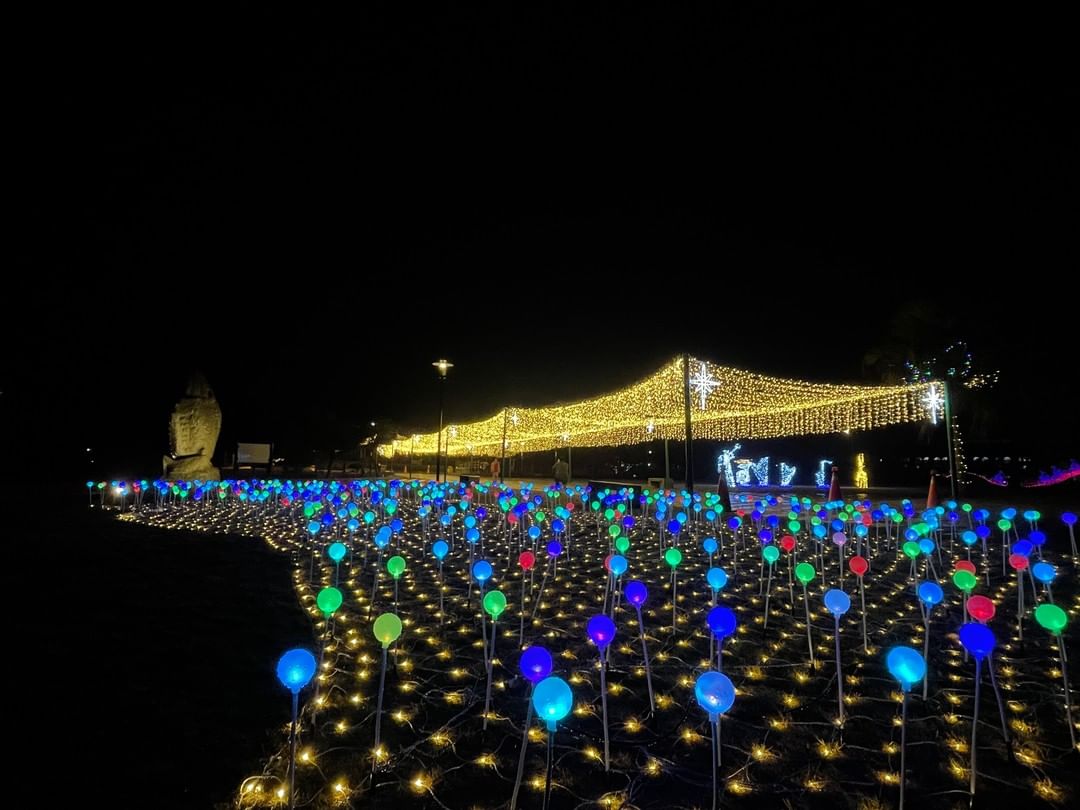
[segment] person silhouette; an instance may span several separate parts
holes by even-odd
[[[556,483],[563,484],[565,485],[569,476],[569,465],[556,454],[555,462],[553,466],[553,476]]]

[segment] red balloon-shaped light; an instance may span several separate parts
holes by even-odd
[[[524,551],[519,556],[519,564],[523,570],[530,570],[534,567],[535,561],[535,554],[531,551]]]
[[[976,568],[974,564],[967,560],[960,560],[955,565],[955,569],[966,571],[974,575],[976,574]]]
[[[868,569],[868,562],[862,556],[853,556],[849,561],[849,568],[856,576],[861,577],[865,574]]]
[[[794,550],[796,542],[793,536],[790,535],[786,535],[781,538],[780,545],[783,550],[789,553]]]
[[[1009,557],[1009,563],[1012,568],[1018,571],[1024,571],[1028,566],[1029,562],[1026,556],[1019,554],[1011,554]]]
[[[613,555],[609,553],[605,558],[603,563],[606,571],[611,572],[610,563]]]
[[[967,609],[970,616],[978,622],[985,623],[991,620],[995,614],[995,607],[993,602],[985,596],[977,595],[969,598],[967,604]]]

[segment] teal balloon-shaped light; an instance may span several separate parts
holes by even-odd
[[[563,679],[556,676],[550,676],[537,684],[533,692],[533,706],[538,716],[546,722],[549,731],[555,731],[557,722],[566,717],[573,705],[573,696],[570,687]]]
[[[905,646],[897,646],[890,650],[886,658],[886,663],[890,673],[900,684],[903,691],[907,692],[917,683],[922,680],[926,672],[926,663],[922,655],[912,648]]]

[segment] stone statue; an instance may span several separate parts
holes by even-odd
[[[170,453],[163,457],[164,478],[170,480],[181,479],[220,480],[220,471],[212,465],[211,460],[221,428],[222,416],[220,408],[206,380],[201,373],[196,372],[190,378],[185,395],[177,404],[170,419]]]

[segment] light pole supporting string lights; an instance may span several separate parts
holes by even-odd
[[[436,472],[435,479],[437,483],[440,479],[442,444],[444,392],[445,382],[448,370],[454,365],[445,359],[440,359],[431,364],[438,370],[439,376],[439,422],[436,461]]]

